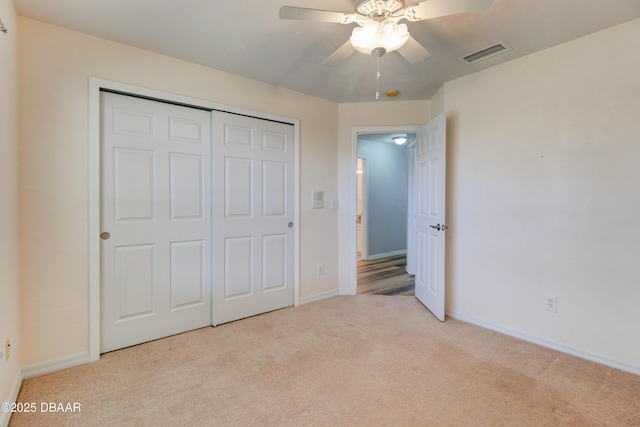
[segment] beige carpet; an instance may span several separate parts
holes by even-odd
[[[80,402],[81,413],[14,414],[9,426],[179,426],[548,426],[559,425],[586,426],[640,426],[640,378],[451,319],[441,324],[413,297],[360,295],[353,297],[336,297],[295,308],[290,308],[212,328],[206,328],[104,355],[99,362],[24,381],[18,402]]]

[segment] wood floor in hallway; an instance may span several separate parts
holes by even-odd
[[[396,256],[367,261],[357,260],[357,294],[364,294],[408,296],[415,296],[415,287],[414,276],[406,274],[406,255]]]

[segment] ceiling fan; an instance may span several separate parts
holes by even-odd
[[[397,51],[411,64],[416,64],[428,58],[430,54],[420,43],[410,36],[406,24],[398,22],[404,19],[413,22],[487,8],[492,5],[492,0],[423,0],[405,7],[405,0],[356,0],[354,12],[343,12],[286,6],[281,7],[279,14],[281,19],[303,20],[344,24],[358,23],[354,29],[350,39],[322,63],[329,66],[338,65],[356,51],[371,55],[378,59],[388,52]]]

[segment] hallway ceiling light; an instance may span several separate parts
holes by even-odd
[[[404,136],[395,136],[397,137],[392,137],[393,141],[398,145],[403,145],[407,142],[407,138]]]

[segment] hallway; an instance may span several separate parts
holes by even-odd
[[[397,256],[378,259],[369,261],[357,260],[357,294],[364,294],[387,295],[402,296],[411,296],[415,295],[415,291],[414,276],[411,276],[406,273],[406,255]]]

